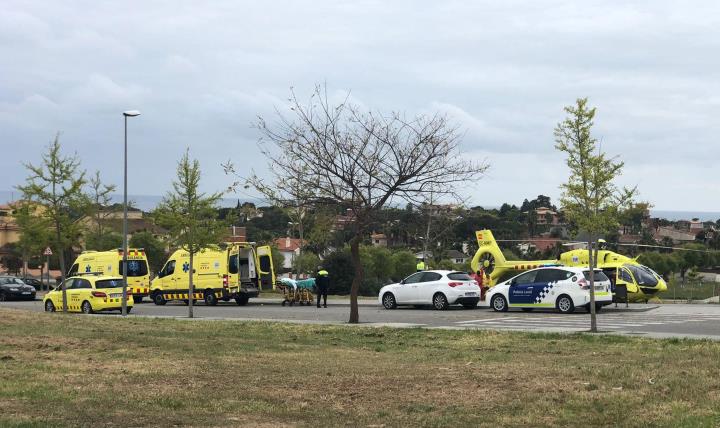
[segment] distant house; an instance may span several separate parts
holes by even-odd
[[[274,241],[275,245],[280,253],[284,256],[283,268],[288,270],[291,269],[294,261],[299,255],[302,244],[302,241],[299,239],[288,237],[282,237],[284,238],[279,238]]]
[[[689,230],[696,233],[704,229],[704,223],[698,219],[694,217],[690,222]]]
[[[13,214],[15,209],[10,205],[0,205],[0,248],[4,247],[6,244],[18,242],[20,238],[20,229]]]
[[[223,242],[246,242],[247,240],[246,231],[246,227],[234,226],[230,226],[228,229],[228,234],[223,240]]]
[[[340,215],[335,218],[333,226],[334,231],[340,230],[344,230],[351,224],[355,222],[355,216],[351,209],[347,209],[345,215]]]
[[[691,222],[687,220],[677,220],[675,223],[675,228],[679,230],[690,230]]]
[[[696,234],[670,227],[659,226],[653,234],[653,238],[657,241],[661,241],[662,239],[667,237],[677,244],[695,241]]]
[[[463,264],[467,262],[470,258],[469,256],[457,250],[449,250],[444,253],[444,258],[448,259],[454,263],[459,264]]]
[[[557,212],[549,208],[545,207],[540,207],[535,210],[538,225],[559,225],[559,216]]]
[[[386,235],[382,233],[373,233],[371,236],[371,241],[373,246],[378,247],[387,247],[388,240]]]

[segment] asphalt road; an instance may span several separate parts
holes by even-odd
[[[563,315],[553,311],[535,311],[531,312],[513,311],[498,313],[486,308],[467,309],[453,307],[446,311],[436,311],[429,308],[400,308],[393,310],[385,310],[373,301],[361,301],[360,312],[361,322],[366,325],[381,325],[406,327],[514,330],[552,332],[566,332],[585,331],[589,329],[590,317],[582,309],[573,314]],[[693,337],[720,340],[720,305],[674,304],[653,305],[632,303],[628,309],[621,305],[617,309],[612,306],[604,308],[598,315],[599,330],[610,333],[654,337]],[[349,313],[349,302],[345,300],[332,300],[328,307],[319,309],[314,306],[280,306],[280,299],[272,298],[251,299],[247,306],[241,307],[232,302],[226,303],[222,302],[213,308],[200,303],[195,306],[195,316],[200,319],[240,319],[332,324],[342,324],[347,321]],[[160,307],[148,302],[134,305],[132,316],[174,317],[183,318],[187,317],[187,307],[179,303],[171,303]],[[41,312],[43,308],[40,299],[32,302],[1,302],[0,306]],[[118,316],[117,311],[99,316]]]

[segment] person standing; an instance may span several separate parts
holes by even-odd
[[[327,308],[327,297],[329,286],[329,272],[321,267],[318,267],[318,270],[316,274],[316,285],[318,290],[317,297],[317,307],[320,308],[321,295],[323,299],[323,303],[324,308]]]
[[[424,259],[421,259],[417,262],[416,267],[416,272],[420,272],[426,270],[426,265],[424,261]]]

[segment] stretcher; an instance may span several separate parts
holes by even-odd
[[[282,278],[276,283],[277,287],[283,294],[282,306],[288,304],[292,306],[296,303],[303,305],[311,305],[314,301],[313,290],[315,287],[315,278],[310,278],[302,280],[296,280],[289,278]]]

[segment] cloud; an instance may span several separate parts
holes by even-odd
[[[186,146],[202,163],[207,189],[224,189],[228,182],[218,165],[230,157],[259,170],[266,164],[257,146],[259,134],[251,125],[258,115],[273,119],[276,108],[286,112],[290,86],[304,99],[318,83],[327,82],[333,102],[341,100],[349,90],[352,102],[372,111],[416,113],[444,112],[462,128],[465,156],[487,159],[493,167],[487,177],[466,190],[478,204],[518,203],[539,193],[554,195],[565,178],[562,156],[553,149],[553,126],[564,118],[563,107],[586,95],[598,109],[595,131],[603,149],[627,162],[623,182],[636,185],[659,208],[720,210],[716,199],[719,180],[713,172],[720,129],[720,56],[720,7],[714,1],[699,1],[688,7],[669,0],[624,2],[551,0],[542,2],[522,1],[316,1],[238,2],[223,0],[201,5],[188,0],[149,2],[130,1],[120,8],[111,3],[64,2],[7,0],[0,15],[0,68],[4,80],[0,93],[0,139],[14,151],[0,159],[0,180],[10,188],[25,177],[21,161],[32,160],[58,130],[68,152],[77,151],[87,169],[101,169],[111,182],[121,183],[122,110],[139,109],[144,115],[131,121],[131,187],[155,195],[169,190],[176,163]]]

